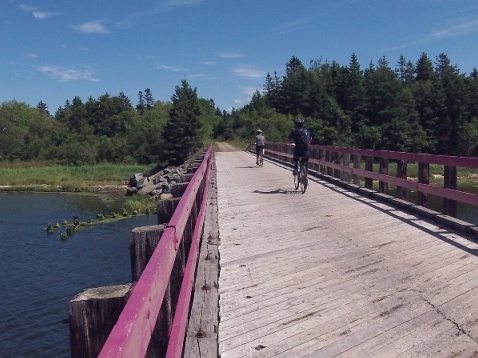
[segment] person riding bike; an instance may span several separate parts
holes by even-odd
[[[294,123],[295,127],[291,132],[289,136],[290,141],[295,144],[294,149],[293,157],[294,163],[294,169],[293,174],[296,175],[298,170],[298,162],[299,158],[303,158],[304,165],[307,173],[309,157],[310,155],[310,148],[309,146],[312,140],[312,136],[310,131],[304,127],[304,120],[300,117],[295,119]]]
[[[256,131],[255,141],[256,149],[256,165],[259,165],[259,154],[264,154],[264,146],[266,142],[265,138],[262,133],[263,133],[262,130],[258,129]]]

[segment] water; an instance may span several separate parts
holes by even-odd
[[[99,225],[79,231],[65,241],[60,240],[60,230],[50,234],[46,233],[45,228],[49,222],[56,223],[65,220],[72,221],[74,215],[79,215],[81,221],[86,221],[90,216],[95,217],[97,212],[110,213],[112,204],[92,195],[39,194],[27,193],[0,193],[0,357],[5,358],[16,357],[70,357],[69,326],[64,322],[68,316],[68,302],[85,288],[127,283],[131,281],[130,262],[128,247],[131,230],[135,227],[155,224],[156,216],[142,216],[108,224]]]

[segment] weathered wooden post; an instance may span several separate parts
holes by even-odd
[[[344,153],[343,156],[343,166],[348,168],[349,170],[350,166],[350,161],[351,157],[350,153]],[[348,183],[350,182],[350,173],[345,171],[342,171],[342,180]]]
[[[134,228],[132,234],[130,241],[130,251],[132,279],[135,283],[140,277],[151,257],[164,231],[165,225],[153,225]],[[146,355],[148,357],[153,357],[164,356],[166,351],[169,332],[172,322],[172,312],[170,288],[168,285],[163,301],[156,324],[153,330],[150,343]],[[172,215],[172,212],[165,215]]]
[[[334,151],[332,160],[334,164],[340,165],[341,163],[342,156],[340,152],[338,152]],[[337,168],[333,170],[334,176],[335,178],[342,179],[342,171],[339,169]]]
[[[359,154],[355,154],[353,159],[354,165],[354,169],[361,169],[361,155]],[[353,183],[358,186],[360,186],[361,180],[361,176],[357,174],[354,174],[353,177]]]
[[[174,212],[180,201],[180,198],[170,198],[172,199],[159,200],[157,203],[157,221],[158,225],[161,225],[169,222]]]
[[[456,190],[457,188],[457,169],[455,166],[451,166],[445,165],[444,170],[444,188]],[[444,198],[444,213],[451,216],[456,217],[457,213],[456,201],[449,199]]]
[[[429,163],[418,163],[418,183],[429,185]],[[428,206],[428,195],[425,193],[419,191],[418,194],[418,199],[417,197],[418,203],[416,204],[426,207]]]
[[[69,303],[69,318],[70,340],[71,358],[96,358],[104,344],[126,303],[131,284],[120,285],[92,288],[87,289],[76,296]]]
[[[398,162],[397,160],[397,170],[396,174],[397,178],[405,179],[406,181],[407,177],[407,162],[403,160],[399,160]],[[406,200],[408,195],[408,190],[405,188],[398,186],[397,187],[397,197],[400,199]]]
[[[388,175],[389,158],[380,158],[380,162],[379,173],[381,174]],[[379,192],[382,193],[387,193],[388,195],[388,183],[383,181],[379,181]]]
[[[329,163],[333,162],[333,153],[329,150],[327,150],[325,154],[326,168],[326,174],[330,176],[333,176],[333,168],[329,166]]]
[[[373,157],[369,156],[368,155],[365,159],[365,170],[371,172],[373,172]],[[365,183],[365,188],[369,189],[373,189],[373,179],[371,178],[366,178],[364,179]]]

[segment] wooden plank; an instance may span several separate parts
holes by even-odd
[[[447,347],[453,346],[456,352],[470,352],[478,346],[472,335],[478,319],[478,304],[472,299],[478,292],[477,258],[474,254],[477,244],[441,225],[408,212],[403,212],[390,205],[323,181],[311,178],[306,194],[299,194],[293,190],[291,173],[280,166],[266,161],[263,168],[258,169],[248,164],[255,158],[244,152],[217,153],[218,211],[221,274],[219,278],[220,312],[218,339],[220,357],[319,357],[414,356],[415,352],[425,355],[428,348],[432,354],[437,352],[429,342],[435,340],[443,352],[452,352]],[[460,336],[460,327],[466,327],[466,339],[453,339],[452,331]],[[446,333],[447,341],[438,343],[441,333]],[[454,303],[463,309],[453,311]]]
[[[185,344],[184,355],[185,358],[212,357],[218,357],[217,333],[218,331],[218,314],[219,310],[218,295],[219,258],[218,247],[219,235],[217,217],[217,190],[215,169],[213,168],[209,192],[210,196],[207,211],[201,246],[201,250],[197,270],[194,293],[194,299],[192,304]]]

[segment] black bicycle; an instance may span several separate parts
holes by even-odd
[[[300,186],[301,193],[305,193],[308,183],[307,166],[305,162],[305,158],[301,157],[297,159],[297,173],[294,172],[294,184],[295,190],[298,190]]]
[[[259,152],[259,154],[257,164],[259,167],[263,167],[263,151],[265,150],[261,149]]]

